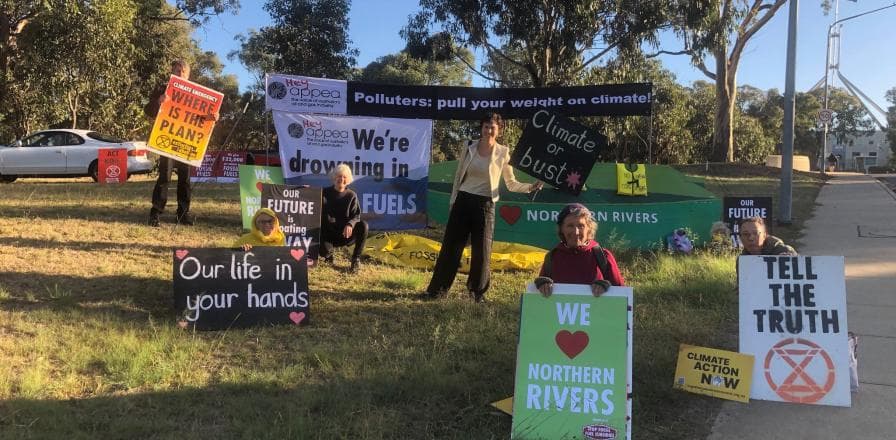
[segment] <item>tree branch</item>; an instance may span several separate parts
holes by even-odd
[[[652,54],[645,54],[645,58],[649,59],[654,58],[661,55],[685,55],[685,54],[689,55],[693,55],[693,51],[688,49],[684,49],[680,51],[667,51],[663,50],[656,52]]]
[[[451,53],[459,60],[466,65],[469,70],[483,78],[492,81],[504,84],[507,83],[503,80],[489,76],[477,69],[472,65],[465,59],[454,51]]]
[[[695,64],[695,68],[696,67],[703,73],[708,77],[714,81],[718,78],[717,77],[716,74],[711,71],[706,67],[705,63],[701,60],[699,63]]]

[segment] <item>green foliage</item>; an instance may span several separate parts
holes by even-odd
[[[267,0],[264,7],[272,19],[272,25],[239,37],[241,48],[230,55],[239,59],[247,68],[258,76],[259,83],[265,73],[271,72],[342,79],[350,77],[358,51],[350,47],[351,43],[348,37],[348,22],[349,0]]]

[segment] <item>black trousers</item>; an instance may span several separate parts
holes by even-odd
[[[171,173],[176,168],[178,177],[177,188],[177,204],[178,202],[177,215],[180,216],[189,212],[191,200],[190,165],[167,157],[162,156],[159,159],[158,165],[159,173],[152,195],[152,202],[151,215],[158,215],[164,212],[168,197],[168,188],[171,178]]]
[[[353,228],[352,236],[348,238],[343,237],[342,231],[332,231],[322,228],[321,231],[321,236],[320,258],[325,258],[332,255],[334,247],[340,247],[349,245],[353,243],[355,244],[352,256],[352,260],[356,260],[360,258],[363,252],[368,232],[368,227],[367,223],[363,221],[358,221]]]
[[[490,282],[490,260],[493,237],[494,221],[494,203],[491,198],[459,191],[451,209],[441,248],[427,292],[436,295],[446,292],[453,284],[468,238],[471,243],[471,260],[467,288],[477,296],[483,296],[488,289]]]

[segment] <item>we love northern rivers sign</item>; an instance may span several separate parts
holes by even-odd
[[[630,439],[631,400],[627,397],[631,391],[631,309],[632,289],[628,287],[613,287],[601,297],[593,297],[588,285],[554,284],[554,295],[546,298],[537,293],[525,293],[522,298],[520,332],[518,348],[511,439],[567,438],[590,439]]]
[[[175,307],[178,313],[178,324],[183,327],[194,327],[199,330],[217,330],[266,324],[304,325],[308,323],[310,302],[308,287],[306,254],[304,250],[286,247],[272,247],[256,246],[249,251],[215,248],[179,248],[173,250],[173,280]]]

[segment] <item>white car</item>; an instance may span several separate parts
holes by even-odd
[[[74,177],[89,176],[96,182],[98,169],[98,150],[108,148],[127,148],[127,175],[150,173],[155,163],[148,157],[145,142],[128,142],[88,130],[62,129],[37,131],[8,146],[0,146],[0,182],[12,182],[19,177]]]

